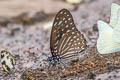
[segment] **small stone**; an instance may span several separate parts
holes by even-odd
[[[94,79],[96,75],[95,74],[94,72],[90,72],[88,75],[88,76],[90,79]]]

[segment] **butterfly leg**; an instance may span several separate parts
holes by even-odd
[[[48,69],[49,71],[51,69],[53,65],[51,64],[49,64]]]
[[[59,67],[58,69],[59,65],[57,64],[56,63],[56,68],[58,71]]]
[[[61,62],[62,69],[64,69],[67,65],[63,62]]]

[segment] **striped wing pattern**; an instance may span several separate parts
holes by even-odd
[[[51,33],[50,43],[51,53],[58,52],[56,50],[59,42],[61,38],[66,34],[64,33],[71,31],[72,30],[72,26],[74,30],[75,28],[77,31],[76,27],[73,27],[74,26],[75,26],[73,22],[73,20],[72,16],[68,10],[64,9],[63,9],[61,10],[60,10],[56,16],[54,21],[53,26]]]
[[[14,68],[14,66],[16,63],[13,57],[8,51],[2,50],[1,53],[1,60],[2,66],[4,70],[4,71],[9,72],[10,70],[10,69]]]
[[[56,16],[54,21],[51,33],[50,44],[50,46],[52,57],[56,57],[57,56],[63,60],[65,59],[66,61],[67,59],[70,60],[76,58],[76,57],[78,54],[79,53],[84,50],[85,50],[86,46],[86,41],[83,35],[83,34],[80,33],[76,27],[74,23],[73,18],[70,12],[66,9],[63,9],[59,11]]]
[[[78,53],[83,52],[81,51],[85,50],[86,44],[86,42],[82,34],[81,35],[79,31],[72,30],[74,31],[71,31],[65,34],[65,36],[61,38],[61,39],[58,45],[57,50],[61,58],[67,60],[65,59],[69,59],[70,60],[78,57]]]

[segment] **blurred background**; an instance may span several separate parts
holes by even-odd
[[[34,69],[39,68],[45,67],[47,64],[42,60],[46,60],[48,56],[51,56],[50,50],[49,45],[50,47],[50,41],[49,43],[50,37],[50,33],[54,19],[54,18],[58,11],[64,8],[68,9],[70,11],[73,16],[75,24],[79,31],[84,34],[87,41],[88,46],[93,47],[95,47],[96,41],[98,37],[97,20],[103,20],[107,22],[109,22],[111,4],[114,2],[118,4],[120,4],[120,0],[0,0],[0,51],[4,49],[5,50],[9,51],[14,56],[16,60],[16,64],[15,68],[14,73],[10,74],[6,76],[6,74],[3,70],[1,64],[0,65],[0,80],[21,80],[21,76],[24,71],[30,68]]]

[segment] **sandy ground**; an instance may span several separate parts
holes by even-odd
[[[96,24],[99,19],[109,22],[110,12],[111,3],[114,2],[120,4],[120,0],[83,0],[80,4],[76,5],[72,5],[67,3],[63,0],[0,0],[0,11],[1,21],[5,21],[7,17],[8,21],[13,21],[6,24],[5,23],[6,22],[0,22],[0,52],[2,50],[6,50],[10,52],[14,57],[16,61],[15,69],[12,70],[8,73],[4,72],[1,63],[0,66],[0,80],[25,80],[27,79],[23,79],[23,72],[27,72],[27,75],[29,75],[29,71],[31,72],[30,76],[35,78],[37,78],[32,80],[89,80],[89,72],[94,72],[96,71],[94,79],[97,80],[119,80],[120,78],[120,70],[115,70],[111,72],[108,71],[106,67],[106,62],[103,58],[103,62],[99,61],[96,57],[97,54],[99,54],[96,50],[96,42],[98,37],[98,33],[97,29]],[[52,23],[53,21],[53,17],[61,8],[65,8],[69,9],[73,16],[74,20],[75,23],[78,29],[79,30],[84,34],[87,41],[87,43],[89,47],[82,55],[86,54],[90,57],[87,58],[83,56],[82,61],[78,61],[74,63],[67,68],[63,69],[65,70],[58,69],[51,71],[47,69],[48,65],[48,63],[44,61],[50,56],[51,56],[50,49],[50,34],[51,28],[45,28],[47,23]],[[28,13],[29,15],[33,13],[33,14],[36,12],[44,12],[46,18],[47,17],[51,15],[49,14],[53,14],[49,19],[43,18],[43,21],[39,20],[34,23],[28,24],[23,24],[24,20],[18,23],[14,22],[20,18],[18,16],[24,13]],[[98,65],[93,66],[95,67],[91,67],[91,63],[89,62],[93,62],[98,60]],[[98,69],[99,69],[102,68],[102,72],[101,70],[100,73],[97,73]],[[84,64],[88,64],[90,67],[88,67]],[[32,20],[27,17],[28,21]],[[115,59],[111,58],[114,60],[119,57],[117,56]],[[82,65],[83,71],[80,67]],[[12,20],[14,16],[15,20]],[[83,70],[86,70],[84,74]],[[3,23],[6,25],[1,25]],[[70,72],[70,68],[72,72]],[[34,17],[34,15],[31,16]],[[26,19],[25,20],[27,23]]]

